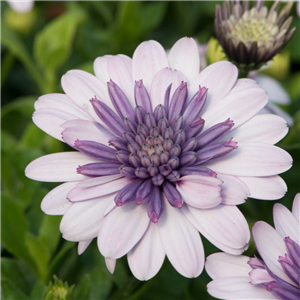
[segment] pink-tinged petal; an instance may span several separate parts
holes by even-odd
[[[175,269],[182,275],[186,277],[191,278],[199,276],[203,269],[204,265],[204,252],[202,242],[198,232],[188,221],[179,209],[173,207],[165,200],[164,212],[158,222],[160,235],[167,257]]]
[[[142,43],[137,47],[133,55],[132,64],[132,68],[133,80],[137,81],[142,79],[144,85],[149,92],[150,90],[151,84],[154,77],[156,73],[160,71],[163,68],[168,67],[168,62],[166,54],[164,48],[156,41],[151,40]]]
[[[294,199],[293,203],[292,212],[295,217],[298,221],[300,224],[300,193],[297,193]]]
[[[78,255],[80,255],[85,251],[92,241],[92,239],[89,240],[84,241],[80,241],[78,244],[78,250],[77,248]]]
[[[210,108],[213,105],[229,94],[230,91],[236,82],[237,81],[238,71],[236,67],[232,63],[223,61],[212,64],[203,70],[193,81],[190,87],[189,92],[190,96],[193,96],[199,90],[199,86],[208,88],[208,97],[206,105],[206,109]]]
[[[77,170],[78,165],[84,165],[89,163],[93,163],[98,162],[78,152],[65,152],[61,153],[56,153],[43,156],[35,160],[28,165],[25,170],[25,175],[29,178],[39,181],[52,182],[77,181],[85,179],[87,177],[77,173],[76,168]]]
[[[107,86],[98,79],[98,78],[87,72],[79,70],[70,70],[62,77],[61,82],[63,89],[68,97],[80,107],[90,114],[95,120],[99,120],[89,100],[96,96],[100,100],[113,109],[111,102],[108,95]]]
[[[197,44],[193,38],[184,37],[177,41],[171,49],[168,55],[168,60],[171,68],[176,69],[182,72],[187,78],[189,83],[191,83],[193,79],[197,76],[200,71],[200,59],[199,52]]]
[[[150,95],[152,103],[152,107],[154,108],[158,105],[160,104],[164,104],[164,100],[166,91],[170,84],[172,84],[172,86],[170,92],[170,98],[171,100],[172,96],[182,81],[186,82],[187,80],[185,76],[181,72],[177,70],[173,70],[169,68],[165,68],[156,74],[153,80],[151,87]]]
[[[111,58],[108,62],[108,70],[109,78],[115,82],[122,90],[125,94],[133,107],[135,107],[134,95],[134,91],[132,75],[132,60],[128,56],[122,55],[118,55],[111,57]]]
[[[222,187],[221,185],[222,204],[231,205],[236,205],[244,203],[247,198],[250,194],[250,192],[246,184],[240,180],[240,179],[235,176],[232,176],[218,173],[218,177],[223,181]]]
[[[276,146],[260,143],[250,143],[242,142],[238,144],[238,148],[233,151],[229,154],[222,158],[214,160],[205,164],[204,165],[216,172],[232,175],[243,176],[270,176],[282,173],[288,170],[292,165],[292,158],[289,153]]]
[[[67,121],[75,119],[77,117],[66,112],[60,111],[53,109],[45,108],[47,109],[40,109],[34,112],[33,116],[32,118],[34,123],[41,129],[48,134],[52,136],[57,139],[62,141],[62,134],[63,128],[62,130],[61,125]]]
[[[143,281],[150,279],[156,275],[160,269],[163,263],[165,257],[165,253],[164,248],[162,244],[157,225],[151,222],[146,232],[142,238],[127,255],[128,262],[130,267],[131,271],[136,278]]]
[[[252,88],[250,89],[244,89],[238,92],[233,93],[229,93],[227,96],[210,107],[203,113],[202,117],[205,121],[205,128],[208,128],[216,124],[224,121],[224,119],[229,118],[234,121],[234,129],[250,119],[260,111],[266,104],[268,100],[268,95],[263,89],[259,88]],[[208,94],[211,93],[209,89]]]
[[[194,208],[190,206],[184,207],[181,209],[191,223],[214,245],[227,253],[236,255],[241,253],[248,248],[250,237],[249,227],[243,215],[236,206],[220,205],[215,208],[204,210]]]
[[[104,84],[105,84],[110,80],[108,72],[108,62],[112,56],[113,55],[105,55],[95,59],[93,66],[94,68],[94,72],[97,78]]]
[[[82,140],[86,140],[93,141],[107,145],[109,140],[116,136],[109,131],[100,124],[96,122],[83,120],[72,120],[62,124],[61,127],[63,139],[66,143],[73,146],[77,139]]]
[[[98,241],[98,247],[102,255],[109,258],[117,259],[128,253],[137,243],[142,237],[148,228],[150,220],[147,214],[147,209],[145,205],[136,205],[135,203],[131,203],[112,210],[104,219],[99,230]]]
[[[68,198],[71,202],[75,202],[84,201],[96,198],[118,192],[120,190],[126,186],[131,182],[128,178],[121,178],[113,181],[109,180],[108,181],[98,185],[85,188],[79,187],[78,186],[73,189],[69,192],[67,196]]]
[[[250,300],[257,299],[255,300],[270,299],[279,299],[273,295],[263,287],[255,285],[251,285],[249,282],[250,280],[249,276],[238,276],[236,277],[218,278],[214,280],[207,285],[207,290],[209,294],[216,298],[221,299],[242,300],[240,299],[246,300]]]
[[[248,186],[250,193],[249,197],[256,199],[269,200],[276,200],[281,198],[286,194],[287,190],[287,186],[283,179],[279,176],[277,175],[273,175],[275,176],[261,177],[239,177],[241,181],[242,181]]]
[[[104,211],[110,202],[113,201],[113,196],[107,196],[101,197],[94,200],[75,203],[66,213],[63,217],[60,224],[60,230],[63,236],[66,240],[73,241],[84,241],[89,240],[95,238],[98,234],[99,229],[102,221],[104,217]]]
[[[108,215],[111,211],[117,207],[114,201],[112,201],[108,206],[104,212],[104,216]]]
[[[270,114],[261,114],[255,116],[247,122],[230,132],[226,137],[232,137],[233,135],[235,141],[242,142],[260,142],[270,144],[274,144],[281,140],[287,133],[288,129],[286,121],[282,118],[278,116]]]
[[[288,105],[292,102],[291,101],[289,94],[287,92],[281,85],[278,81],[268,76],[264,75],[255,75],[253,78],[259,85],[261,87],[267,91],[269,95],[269,98],[272,102],[284,105]]]
[[[205,265],[205,269],[209,276],[213,279],[224,277],[243,276],[247,276],[252,269],[248,263],[249,257],[241,255],[237,256],[230,255],[226,253],[215,253],[207,257]]]
[[[291,128],[292,124],[293,126],[294,121],[292,117],[286,112],[282,109],[276,105],[272,103],[272,100],[270,99],[266,106],[258,113],[261,114],[274,114],[279,116],[283,118]]]
[[[105,258],[105,263],[108,270],[111,274],[113,274],[115,270],[117,260],[115,259]]]
[[[76,186],[82,188],[86,188],[95,186],[103,184],[108,182],[113,181],[122,177],[125,177],[121,174],[117,174],[115,175],[104,176],[93,178],[87,179],[79,182]]]
[[[58,187],[57,187],[51,190],[43,199],[41,204],[41,208],[43,212],[49,215],[62,215],[66,213],[68,209],[72,206],[72,203],[67,199],[67,195],[70,190],[75,187],[78,182],[70,182],[59,185]]]
[[[260,255],[270,270],[276,275],[285,281],[289,282],[289,283],[293,284],[290,278],[284,272],[279,261],[279,256],[283,256],[286,252],[285,244],[283,239],[275,229],[268,224],[262,221],[257,221],[252,228],[252,232],[256,247]]]
[[[35,110],[43,109],[48,108],[57,110],[65,112],[77,117],[79,119],[89,120],[92,118],[89,114],[74,103],[72,102],[68,96],[64,94],[55,93],[53,94],[47,94],[40,97],[38,99],[34,104]]]
[[[184,202],[194,207],[199,208],[206,209],[214,207],[218,205],[222,202],[221,191],[220,185],[222,182],[217,178],[210,177],[206,176],[194,175],[185,176],[180,178],[176,185],[177,189],[180,193],[183,198]]]
[[[273,216],[275,228],[282,238],[289,237],[294,241],[299,244],[300,244],[300,225],[298,221],[294,216],[286,207],[279,203],[276,203],[273,208]]]

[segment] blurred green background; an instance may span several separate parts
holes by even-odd
[[[59,230],[60,216],[46,216],[40,209],[41,198],[57,184],[35,182],[26,178],[23,173],[26,165],[34,159],[45,154],[67,150],[67,146],[44,133],[34,125],[31,119],[34,102],[41,94],[61,92],[60,78],[69,69],[81,69],[91,72],[94,59],[100,55],[121,53],[132,56],[134,50],[143,40],[156,39],[168,50],[180,37],[189,36],[197,38],[200,43],[206,43],[213,35],[214,8],[218,1],[142,1],[121,2],[109,1],[36,1],[32,11],[21,15],[12,11],[6,2],[1,1],[1,87],[2,109],[1,115],[2,133],[1,153],[2,157],[2,242],[1,246],[2,288],[2,299],[43,299],[54,274],[71,286],[75,285],[71,299],[154,299],[158,300],[179,299],[211,299],[206,290],[206,285],[210,280],[205,271],[196,279],[187,279],[178,274],[166,259],[160,273],[147,282],[140,282],[131,275],[126,258],[118,260],[115,274],[111,275],[106,269],[103,258],[100,254],[95,240],[81,256],[77,256],[77,244],[62,240]],[[288,186],[288,193],[284,198],[278,201],[291,208],[293,196],[300,191],[300,33],[299,19],[294,5],[292,12],[294,18],[292,26],[298,27],[292,40],[283,51],[289,58],[290,63],[285,66],[287,72],[275,72],[271,75],[278,79],[291,96],[293,104],[284,108],[294,119],[294,124],[285,138],[278,145],[286,150],[294,157],[294,166],[287,172],[282,175]],[[250,228],[257,220],[265,220],[272,224],[272,208],[275,201],[263,201],[248,199],[247,203],[240,206],[248,221]],[[218,250],[203,238],[206,256]],[[252,255],[256,252],[252,241],[245,255]]]

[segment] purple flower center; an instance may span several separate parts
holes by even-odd
[[[300,248],[298,244],[288,237],[284,239],[285,243],[287,252],[284,257],[280,256],[279,261],[284,272],[286,274],[293,284],[289,283],[275,275],[267,266],[264,262],[255,257],[249,259],[248,263],[253,270],[249,274],[251,278],[251,284],[255,285],[259,285],[263,287],[269,291],[278,298],[283,300],[287,299],[292,300],[296,300],[300,299]]]
[[[200,116],[207,97],[207,88],[199,86],[199,91],[188,101],[188,94],[187,83],[183,82],[179,85],[170,100],[171,85],[165,90],[164,105],[159,105],[153,109],[150,97],[141,79],[135,83],[135,98],[136,106],[134,110],[124,92],[111,80],[108,84],[109,96],[117,114],[104,103],[95,97],[90,100],[96,113],[103,122],[116,136],[108,142],[111,147],[91,141],[83,140],[76,140],[74,147],[88,156],[101,160],[101,162],[89,164],[78,167],[77,172],[87,176],[94,177],[118,174],[120,173],[131,180],[131,183],[119,191],[115,198],[116,205],[120,206],[134,201],[138,204],[147,203],[148,207],[148,215],[153,222],[157,222],[163,211],[163,197],[165,197],[172,206],[180,208],[183,204],[183,200],[174,183],[182,176],[193,174],[216,177],[216,173],[201,164],[222,157],[237,148],[237,143],[231,140],[219,142],[220,139],[228,133],[234,124],[230,119],[215,125],[208,129],[203,134],[204,121]]]

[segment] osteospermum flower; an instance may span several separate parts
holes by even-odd
[[[33,179],[43,181],[66,182],[53,190],[43,199],[42,210],[48,214],[63,214],[60,229],[65,239],[79,242],[78,250],[81,254],[93,239],[97,237],[99,250],[105,258],[109,269],[112,273],[117,259],[127,254],[130,269],[138,279],[147,280],[158,272],[166,255],[177,271],[187,277],[196,277],[201,273],[204,263],[204,251],[198,231],[219,248],[229,253],[240,254],[248,247],[250,235],[246,220],[236,206],[249,196],[264,199],[276,199],[282,197],[287,189],[285,183],[277,174],[290,168],[292,160],[288,153],[273,145],[287,133],[286,123],[282,118],[272,115],[256,115],[268,101],[267,93],[251,79],[237,80],[237,68],[229,62],[215,63],[199,73],[200,62],[197,44],[192,38],[184,38],[175,43],[167,56],[162,46],[155,41],[148,41],[139,45],[135,51],[132,59],[124,55],[104,56],[96,59],[94,65],[96,77],[84,71],[74,70],[67,72],[61,80],[65,94],[51,94],[40,97],[35,104],[34,122],[47,133],[67,143],[77,151],[52,154],[36,159],[26,168],[26,175]]]
[[[292,21],[292,17],[288,17],[293,4],[293,2],[287,3],[283,9],[279,12],[280,1],[275,2],[269,11],[267,7],[263,5],[264,1],[255,1],[255,6],[249,9],[249,1],[232,1],[231,3],[224,1],[222,7],[219,5],[216,6],[215,17],[215,34],[223,49],[230,61],[234,62],[239,68],[245,72],[249,72],[250,70],[257,69],[270,60],[290,41],[295,31],[295,27],[289,30]]]
[[[300,299],[300,282],[299,278],[300,270],[300,238],[299,234],[300,226],[300,194],[298,193],[294,199],[292,213],[284,206],[278,203],[274,205],[273,213],[275,229],[268,224],[262,221],[257,222],[252,228],[252,232],[256,247],[263,260],[256,257],[251,258],[244,256],[233,256],[223,253],[217,253],[207,257],[206,270],[213,280],[207,285],[208,291],[214,297],[222,299],[267,299],[296,300]]]

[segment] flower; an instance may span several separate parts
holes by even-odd
[[[280,1],[275,2],[269,11],[267,7],[263,5],[263,1],[256,1],[254,7],[249,9],[249,1],[232,1],[231,4],[227,1],[223,1],[223,6],[217,5],[215,13],[215,34],[223,49],[230,61],[234,62],[239,68],[245,72],[259,68],[274,57],[291,39],[295,31],[295,27],[289,30],[293,18],[288,16],[294,2],[287,3],[283,9],[279,12]]]
[[[198,230],[216,246],[229,253],[240,254],[248,247],[250,233],[246,220],[236,206],[244,202],[247,197],[266,199],[278,199],[286,193],[286,185],[278,175],[291,167],[292,159],[288,153],[273,145],[286,135],[288,129],[283,118],[271,115],[256,115],[268,101],[267,93],[251,79],[237,80],[237,68],[229,62],[219,62],[208,67],[199,73],[200,60],[197,43],[192,38],[183,38],[176,42],[167,56],[162,46],[156,41],[145,41],[136,48],[132,59],[124,55],[98,57],[94,62],[95,76],[79,70],[68,71],[62,78],[62,84],[65,94],[51,94],[40,97],[35,104],[33,119],[36,125],[49,134],[65,142],[78,151],[50,154],[37,159],[27,166],[26,175],[32,179],[42,181],[66,182],[48,193],[42,202],[42,210],[48,214],[63,214],[60,229],[65,239],[79,242],[78,250],[81,254],[96,236],[99,250],[106,259],[108,269],[113,272],[117,259],[127,254],[130,269],[139,280],[148,280],[158,272],[166,255],[176,270],[185,277],[197,277],[204,267],[204,252]]]
[[[300,239],[299,235],[300,225],[300,192],[294,198],[292,213],[284,205],[277,203],[274,205],[273,214],[275,229],[268,224],[262,221],[256,222],[252,229],[252,232],[256,247],[262,259],[255,257],[251,258],[244,256],[233,256],[223,253],[215,253],[208,257],[206,263],[206,271],[213,280],[207,287],[210,294],[216,298],[225,299],[286,299],[295,300],[300,298],[300,283],[299,279],[300,263]]]
[[[16,0],[7,0],[7,1],[9,5],[16,13],[21,14],[27,13],[31,11],[34,5],[34,1],[32,0],[24,0],[20,1]]]

